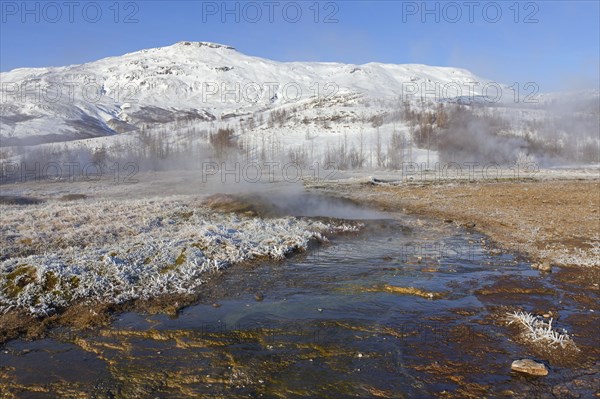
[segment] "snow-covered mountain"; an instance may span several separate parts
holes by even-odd
[[[171,46],[144,50],[80,65],[43,68],[23,68],[0,74],[1,88],[0,108],[1,113],[0,130],[1,146],[21,145],[108,136],[171,122],[217,122],[294,105],[327,104],[333,107],[353,106],[365,109],[364,102],[380,99],[419,100],[423,98],[438,100],[460,100],[475,101],[482,96],[495,97],[499,85],[462,69],[411,64],[397,65],[374,63],[355,65],[337,63],[281,62],[245,55],[228,46],[204,42],[181,42]]]

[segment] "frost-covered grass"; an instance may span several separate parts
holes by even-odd
[[[574,248],[570,250],[566,248],[561,248],[549,250],[541,250],[540,254],[545,257],[552,257],[553,261],[557,264],[565,266],[575,265],[589,267],[596,267],[600,266],[600,237],[596,236],[590,241],[584,243],[589,245],[589,247],[584,249],[582,248]]]
[[[507,314],[509,325],[515,323],[522,327],[524,337],[532,342],[548,344],[555,347],[559,346],[564,349],[567,346],[571,346],[576,349],[577,347],[565,329],[558,330],[553,328],[552,324],[553,320],[551,317],[547,323],[542,317],[534,315],[530,313],[521,311],[512,312]]]
[[[268,219],[216,213],[204,207],[200,199],[185,197],[119,201],[82,201],[74,203],[49,203],[24,207],[16,206],[1,206],[1,215],[0,312],[4,313],[14,309],[24,309],[34,315],[45,316],[76,301],[92,300],[119,303],[135,299],[147,299],[166,294],[190,294],[206,280],[207,273],[232,264],[262,257],[281,259],[292,251],[305,249],[312,240],[327,241],[326,234],[359,229],[358,225],[290,217]]]

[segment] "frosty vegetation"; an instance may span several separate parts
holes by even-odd
[[[212,212],[203,205],[200,199],[180,196],[155,199],[116,201],[88,201],[73,203],[49,203],[27,206],[2,206],[0,281],[0,313],[20,308],[38,316],[50,315],[76,301],[88,300],[121,303],[135,299],[146,299],[166,294],[189,294],[205,281],[211,272],[229,265],[262,257],[281,259],[293,251],[306,249],[311,241],[327,241],[326,235],[343,231],[356,231],[360,226],[336,222],[325,222],[302,218],[286,217],[265,219]]]
[[[596,235],[590,241],[584,242],[590,247],[586,248],[573,248],[570,252],[567,248],[561,247],[557,249],[547,250],[539,250],[542,257],[550,256],[554,259],[552,260],[559,265],[567,266],[568,265],[575,265],[589,267],[596,267],[600,266],[600,236]]]
[[[532,342],[547,344],[553,346],[559,346],[563,348],[570,346],[576,349],[576,347],[570,336],[568,335],[566,330],[559,331],[552,326],[553,319],[551,318],[547,323],[541,316],[535,316],[530,313],[521,311],[510,313],[508,313],[508,323],[509,325],[514,323],[522,327],[524,337]]]

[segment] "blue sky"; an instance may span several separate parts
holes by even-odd
[[[232,45],[244,53],[282,61],[331,61],[351,63],[381,62],[392,63],[415,63],[466,68],[483,77],[506,83],[536,81],[542,92],[587,87],[598,88],[600,61],[600,1],[540,1],[534,2],[496,1],[416,2],[408,1],[245,1],[120,1],[115,8],[115,1],[75,1],[67,7],[65,0],[34,2],[0,0],[0,70],[5,71],[20,67],[56,66],[87,62],[144,48],[164,46],[180,41],[210,41]]]

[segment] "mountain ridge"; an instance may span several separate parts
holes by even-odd
[[[333,62],[281,62],[244,54],[227,44],[181,41],[169,46],[143,49],[86,63],[67,66],[42,68],[21,68],[0,74],[2,85],[0,89],[0,146],[26,145],[110,136],[178,121],[199,125],[223,121],[240,123],[251,115],[281,111],[291,107],[328,109],[330,119],[341,118],[348,121],[376,117],[380,110],[369,105],[373,102],[453,102],[507,104],[514,98],[512,88],[477,76],[464,68],[440,67],[418,64],[388,64],[373,62],[358,65]],[[298,119],[323,121],[324,117],[311,112],[298,115]],[[494,91],[502,93],[499,99],[494,99]]]

